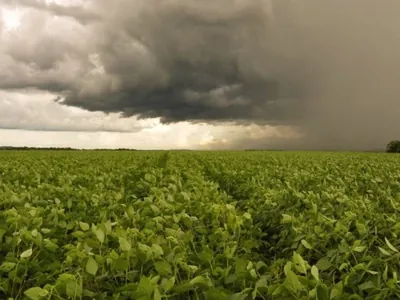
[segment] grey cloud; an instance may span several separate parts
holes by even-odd
[[[0,74],[0,87],[7,88],[29,86],[57,91],[60,96],[58,103],[108,113],[121,113],[126,117],[135,115],[140,118],[159,117],[166,123],[184,121],[213,123],[224,121],[295,126],[305,134],[302,141],[292,142],[292,147],[327,148],[364,148],[384,144],[390,139],[400,137],[400,127],[396,125],[400,117],[400,85],[396,82],[400,75],[400,62],[397,57],[400,50],[400,20],[397,15],[400,8],[399,0],[356,0],[352,1],[290,0],[229,0],[212,1],[176,0],[94,1],[82,7],[45,6],[43,1],[20,0],[24,5],[78,19],[74,32],[63,27],[58,37],[46,35],[43,28],[33,29],[34,20],[27,20],[26,31],[20,37],[29,41],[28,45],[47,45],[41,49],[37,46],[23,47],[14,46],[2,51],[9,56],[11,73]],[[6,45],[23,45],[13,39]]]

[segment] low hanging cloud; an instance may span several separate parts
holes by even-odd
[[[108,113],[122,113],[124,117],[159,118],[165,123],[186,121],[193,122],[256,124],[292,127],[303,133],[303,138],[285,142],[285,146],[301,148],[338,148],[349,149],[382,147],[388,140],[399,137],[400,103],[400,62],[397,57],[400,50],[400,20],[398,16],[400,4],[399,0],[356,0],[350,1],[292,0],[162,0],[75,1],[68,6],[38,0],[2,1],[25,8],[19,31],[2,35],[0,46],[0,76],[0,90],[32,88],[51,92],[57,95],[59,104]],[[262,137],[238,139],[235,141],[262,146],[266,144]]]

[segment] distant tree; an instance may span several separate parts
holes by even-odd
[[[391,153],[400,153],[400,140],[394,140],[390,142],[389,142],[386,148],[386,152]]]

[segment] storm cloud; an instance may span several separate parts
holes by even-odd
[[[400,83],[400,61],[397,56],[400,51],[400,2],[396,0],[356,0],[350,1],[294,0],[115,0],[77,1],[68,7],[37,0],[3,1],[11,5],[17,3],[26,8],[20,31],[2,37],[4,43],[0,44],[0,62],[5,68],[0,69],[0,90],[34,88],[58,94],[57,102],[63,105],[108,113],[121,113],[122,117],[159,118],[165,123],[185,121],[218,123],[227,121],[242,124],[251,123],[293,127],[304,134],[304,138],[288,144],[288,147],[309,148],[339,148],[348,149],[382,147],[388,140],[400,137]],[[266,141],[246,138],[245,141],[253,146],[264,145]],[[43,18],[43,14],[50,14],[54,18]]]

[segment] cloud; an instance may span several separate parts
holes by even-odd
[[[224,0],[217,1],[173,0],[153,0],[79,1],[66,5],[37,0],[16,0],[24,11],[20,28],[11,34],[2,34],[0,46],[0,63],[4,68],[0,69],[0,89],[22,89],[28,87],[49,91],[60,96],[58,103],[67,106],[108,113],[122,113],[125,117],[158,118],[164,123],[185,122],[207,122],[211,124],[230,122],[249,125],[254,123],[296,129],[303,134],[303,138],[286,142],[289,147],[330,148],[368,148],[384,145],[387,141],[400,135],[398,102],[400,87],[396,79],[400,77],[400,62],[397,57],[400,50],[400,21],[396,14],[400,9],[399,0],[355,0],[351,1],[289,0]],[[243,137],[243,141],[256,145],[266,145],[267,136],[254,138]],[[227,139],[223,137],[219,140],[225,145]]]
[[[127,133],[138,132],[158,124],[158,120],[138,120],[135,118],[122,118],[117,114],[112,114],[106,115],[100,112],[90,112],[80,109],[71,107],[61,106],[52,101],[54,96],[50,93],[44,94],[38,91],[12,92],[4,92],[0,91],[0,129],[7,129],[37,131],[51,131],[90,132],[106,132]]]

